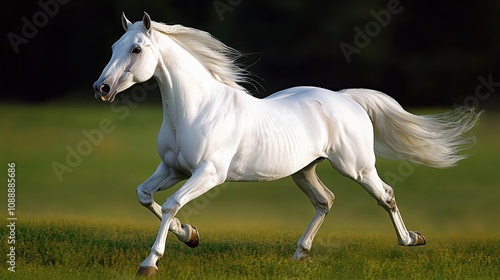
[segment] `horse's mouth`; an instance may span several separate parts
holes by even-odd
[[[108,93],[108,94],[103,96],[101,95],[96,94],[96,98],[99,99],[104,102],[108,103],[112,103],[115,99],[117,93],[116,91],[112,93]]]

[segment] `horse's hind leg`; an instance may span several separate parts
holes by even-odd
[[[298,172],[292,175],[292,178],[298,186],[309,198],[316,209],[315,214],[309,225],[299,241],[297,249],[293,255],[293,259],[302,259],[307,257],[312,245],[313,240],[317,232],[318,231],[334,201],[335,196],[319,179],[315,171],[316,164],[321,160],[317,160]]]
[[[377,200],[378,204],[382,206],[389,214],[397,234],[399,245],[406,246],[411,246],[426,245],[426,240],[419,232],[407,230],[404,223],[396,203],[394,192],[392,188],[381,180],[376,171],[375,166],[367,172],[362,172],[360,177],[356,179],[370,194],[373,197]]]
[[[374,155],[367,158],[365,158],[364,165],[362,168],[356,165],[354,160],[349,160],[349,158],[353,159],[353,157],[348,157],[349,153],[344,153],[341,161],[338,157],[330,160],[334,168],[344,175],[351,178],[363,186],[368,193],[377,200],[377,203],[385,209],[389,214],[397,235],[399,244],[405,246],[411,246],[424,245],[426,242],[424,237],[418,232],[407,231],[404,223],[396,203],[394,192],[392,188],[381,180],[377,173],[376,169],[374,165],[375,159]],[[363,155],[369,155],[368,153]]]

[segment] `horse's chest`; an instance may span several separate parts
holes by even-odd
[[[199,150],[200,144],[196,142],[196,137],[189,137],[185,139],[187,137],[178,138],[180,136],[170,130],[166,131],[162,129],[158,135],[157,146],[158,154],[164,163],[173,168],[186,173],[189,173],[195,166],[200,157],[200,152]]]

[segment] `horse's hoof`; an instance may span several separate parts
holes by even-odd
[[[310,255],[309,256],[309,251],[305,250],[297,249],[292,258],[293,260],[298,261],[303,261],[310,260],[312,259]]]
[[[156,267],[140,267],[136,274],[137,277],[147,277],[155,275],[158,270]]]
[[[183,224],[180,226],[187,229],[189,233],[189,237],[188,240],[184,242],[188,247],[194,248],[198,246],[199,242],[199,238],[200,238],[198,230],[194,227],[188,224]]]
[[[422,234],[416,231],[411,231],[409,232],[412,242],[410,245],[411,246],[419,246],[424,245],[426,244],[426,240]]]

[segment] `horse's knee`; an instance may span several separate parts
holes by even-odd
[[[152,194],[148,191],[143,188],[141,184],[136,190],[137,195],[139,203],[144,206],[147,207],[151,206],[153,202]]]

